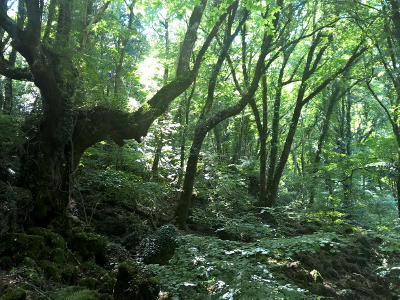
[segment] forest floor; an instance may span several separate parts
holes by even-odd
[[[316,212],[302,211],[288,207],[271,209],[255,208],[239,213],[227,210],[213,213],[208,209],[198,208],[193,211],[189,232],[178,232],[176,248],[171,259],[156,264],[149,262],[145,272],[151,272],[158,280],[159,299],[397,299],[400,295],[400,247],[399,234],[367,230],[348,221],[338,212]],[[83,229],[80,220],[75,226],[73,236],[67,244],[62,237],[48,229],[35,228],[25,233],[18,233],[2,239],[0,282],[1,300],[37,299],[149,299],[147,287],[139,291],[138,297],[129,298],[116,294],[121,264],[125,261],[137,261],[139,240],[151,233],[150,223],[139,219],[133,209],[111,208],[107,205],[100,205],[93,214],[92,228]],[[132,219],[136,222],[134,227],[124,228]],[[106,222],[113,220],[113,227]]]
[[[218,217],[214,220],[208,219],[208,223],[192,224],[193,233],[182,236],[182,243],[168,265],[154,267],[163,288],[182,299],[397,299],[400,295],[400,276],[399,259],[393,254],[399,250],[395,235],[383,237],[373,232],[350,224],[333,213],[318,214],[312,213],[300,213],[286,207],[272,210],[259,209],[229,218]]]

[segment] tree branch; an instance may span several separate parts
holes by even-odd
[[[0,62],[0,74],[8,78],[16,80],[25,81],[33,81],[33,76],[29,68],[17,68],[10,66],[10,65],[7,60],[1,59]]]

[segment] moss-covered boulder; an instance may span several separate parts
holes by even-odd
[[[43,260],[39,261],[39,266],[43,271],[44,274],[46,278],[51,279],[55,281],[60,282],[62,278],[61,273],[62,275],[62,271],[61,266],[51,261],[47,260]]]
[[[62,264],[65,263],[66,255],[66,242],[62,236],[46,228],[36,227],[28,229],[28,233],[35,235],[41,236],[44,238],[46,246],[42,254],[42,256],[51,261],[58,264]]]
[[[76,283],[78,278],[78,267],[73,265],[66,265],[64,264],[62,268],[61,277],[61,281],[66,284],[70,284],[71,285]]]
[[[32,196],[30,191],[19,187],[10,185],[10,182],[0,180],[0,237],[10,232],[15,232],[21,229],[19,220],[23,220],[30,210],[32,202]],[[5,179],[0,174],[0,178]]]
[[[23,233],[11,233],[7,234],[0,239],[0,256],[6,256],[11,257],[15,265],[21,262],[25,257],[29,257],[33,259],[39,259],[43,254],[43,250],[47,249],[44,237],[37,235],[31,235]]]
[[[86,278],[82,278],[79,283],[79,286],[85,287],[91,290],[95,290],[97,285],[98,285],[98,280],[96,278],[90,277],[84,277]]]
[[[170,258],[171,259],[178,244],[177,241],[178,234],[176,229],[171,225],[165,225],[160,228],[153,234],[142,241],[139,246],[138,254],[145,264],[167,264]]]
[[[105,253],[107,242],[105,238],[101,236],[91,233],[81,232],[74,235],[71,240],[70,247],[76,252],[76,256],[82,261],[86,261],[93,258],[95,259],[96,263],[103,264],[105,263]]]
[[[33,227],[28,230],[29,235],[30,234],[41,236],[44,238],[47,245],[48,246],[52,248],[59,248],[63,249],[66,247],[66,243],[63,237],[60,235],[46,228],[38,227]]]
[[[153,273],[144,266],[135,262],[123,262],[118,267],[117,281],[114,288],[114,299],[117,300],[149,300],[158,298],[159,288],[157,281]]]
[[[26,291],[20,288],[10,288],[12,287],[8,288],[4,291],[3,295],[0,296],[0,300],[26,300],[27,298],[27,296]]]
[[[13,261],[11,257],[9,256],[2,256],[4,257],[0,257],[0,269],[2,269],[7,270],[7,271],[11,269],[13,265]]]

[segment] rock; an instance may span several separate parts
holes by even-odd
[[[4,293],[0,298],[0,300],[26,300],[27,298],[26,291],[20,288],[7,288]]]
[[[117,281],[114,288],[114,299],[117,300],[149,300],[158,298],[159,288],[157,281],[153,273],[144,266],[139,264],[135,262],[123,262],[118,267]]]
[[[78,258],[82,261],[86,261],[93,258],[95,259],[96,263],[103,264],[105,263],[105,252],[107,243],[105,238],[101,236],[91,233],[80,232],[74,235],[71,240],[70,246],[76,253]]]
[[[7,256],[12,257],[14,265],[20,263],[25,257],[29,257],[33,259],[39,259],[43,255],[43,251],[46,247],[45,241],[43,237],[38,235],[30,235],[23,233],[10,233],[12,234],[7,234],[2,238],[0,240],[0,256]]]
[[[0,257],[0,268],[8,271],[9,270],[11,269],[13,265],[13,261],[11,257],[7,256],[3,256],[5,257]]]
[[[82,278],[79,283],[80,286],[85,287],[91,290],[95,290],[98,283],[97,279],[92,277],[85,277],[87,278]]]
[[[177,239],[178,234],[176,229],[171,225],[165,225],[158,229],[155,233],[148,237],[143,240],[140,244],[138,252],[138,256],[142,259],[144,263],[149,264],[167,264],[170,258],[171,259],[178,244]]]
[[[77,280],[78,276],[78,269],[76,266],[70,265],[63,265],[62,271],[61,274],[61,279],[63,283],[68,284],[75,284]]]
[[[28,230],[28,233],[35,235],[38,235],[44,237],[46,243],[49,247],[54,248],[58,248],[65,249],[66,245],[64,238],[60,235],[46,228],[37,227],[33,227]]]
[[[54,280],[59,282],[60,280],[61,282],[61,274],[62,272],[58,265],[48,260],[41,260],[39,263],[40,268],[42,269],[44,274],[45,274],[46,278]]]

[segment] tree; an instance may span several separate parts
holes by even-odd
[[[317,73],[322,77],[321,68],[320,63],[326,51],[331,44],[333,36],[320,31],[313,34],[303,67],[301,77],[298,79],[300,83],[297,92],[297,96],[288,131],[279,160],[274,169],[268,171],[269,176],[267,184],[267,194],[266,205],[271,206],[275,204],[278,191],[279,184],[289,156],[293,141],[296,131],[303,107],[316,96],[338,76],[348,70],[360,55],[365,52],[367,48],[363,48],[360,43],[351,50],[352,55],[345,60],[345,64],[333,71],[329,70],[322,80],[320,78],[317,84],[311,84],[312,74]]]
[[[220,122],[241,112],[253,97],[258,87],[259,82],[265,68],[264,61],[267,54],[271,52],[274,39],[274,34],[267,30],[263,34],[260,52],[254,72],[253,77],[246,90],[242,92],[240,100],[232,105],[214,113],[210,113],[214,97],[214,91],[217,77],[223,62],[227,55],[231,43],[246,19],[247,17],[242,19],[242,24],[239,24],[232,35],[231,28],[235,13],[230,17],[230,21],[226,27],[227,28],[223,46],[212,74],[209,81],[207,100],[195,129],[193,141],[188,159],[182,192],[176,210],[177,222],[180,227],[185,228],[190,206],[195,177],[197,168],[197,164],[202,144],[208,132],[217,126]],[[273,10],[273,28],[276,29],[279,21],[280,11],[284,1],[280,0],[277,3],[277,9]],[[269,60],[271,64],[277,55]],[[265,19],[268,15],[268,11],[263,16]],[[236,0],[236,5],[239,3]]]
[[[74,2],[69,0],[51,1],[48,8],[48,21],[45,27],[45,1],[20,1],[26,7],[27,21],[24,25],[18,24],[8,15],[6,1],[0,4],[0,25],[12,39],[12,46],[25,60],[29,67],[17,68],[2,65],[0,73],[10,78],[20,80],[32,80],[40,91],[42,107],[41,118],[37,133],[30,137],[25,146],[25,154],[22,159],[20,185],[31,190],[33,198],[33,208],[30,214],[30,223],[45,225],[57,217],[64,217],[73,183],[72,174],[86,148],[106,138],[113,140],[121,146],[125,139],[141,140],[154,120],[164,113],[170,103],[190,86],[196,77],[204,55],[227,13],[223,13],[217,20],[214,26],[205,39],[198,52],[191,67],[191,59],[200,22],[207,3],[205,0],[193,8],[177,60],[177,67],[175,77],[160,89],[152,98],[133,113],[128,113],[121,110],[104,107],[94,107],[87,109],[78,109],[73,105],[77,100],[77,88],[81,89],[78,71],[74,64],[75,45],[73,41],[73,32]],[[91,28],[85,27],[81,47],[87,45],[87,31]],[[57,14],[57,21],[54,27],[52,20]],[[105,9],[109,1],[105,1]]]

